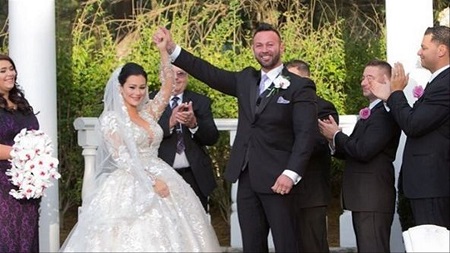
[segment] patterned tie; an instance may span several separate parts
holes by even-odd
[[[175,126],[175,130],[177,135],[177,141],[176,152],[179,154],[181,154],[185,149],[182,130],[181,123],[177,123]],[[175,97],[172,98],[172,102],[171,109],[172,109],[178,106],[179,103],[178,102],[180,98],[175,96]]]

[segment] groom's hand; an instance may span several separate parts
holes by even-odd
[[[274,192],[282,195],[287,194],[289,193],[292,188],[294,183],[291,178],[283,174],[281,174],[277,179],[275,183],[271,188],[273,191]]]
[[[166,28],[164,27],[160,27],[158,31],[159,32],[163,34],[164,34],[165,39],[167,40],[166,49],[169,55],[172,54],[175,49],[176,45],[171,36],[171,35],[170,31]]]

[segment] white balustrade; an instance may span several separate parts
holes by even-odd
[[[83,149],[82,155],[84,156],[85,165],[85,169],[82,188],[82,198],[87,194],[93,185],[94,181],[93,177],[95,162],[95,154],[98,142],[98,138],[95,133],[95,127],[98,121],[98,119],[94,117],[82,117],[76,119],[74,122],[74,126],[78,133],[78,143]],[[242,248],[242,244],[239,223],[238,223],[236,199],[237,189],[237,183],[233,183],[231,190],[231,201],[230,234],[230,246],[233,248]],[[215,122],[219,131],[228,131],[230,135],[230,146],[232,146],[236,135],[237,119],[215,119]],[[352,131],[357,119],[356,115],[340,115],[340,126],[345,134],[350,134]],[[353,231],[351,224],[343,224],[341,219],[341,227],[345,228],[345,231],[339,231],[342,233],[352,235]],[[271,237],[269,237],[269,247],[274,249]]]

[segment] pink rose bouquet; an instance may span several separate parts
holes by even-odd
[[[371,109],[370,111],[369,107],[364,107],[366,108],[362,108],[359,112],[359,116],[361,120],[362,119],[364,120],[368,118],[369,118],[369,117],[371,113]]]
[[[11,161],[11,168],[6,171],[6,175],[10,176],[10,180],[18,189],[11,189],[9,193],[12,196],[17,199],[22,199],[39,198],[44,195],[44,190],[53,185],[51,179],[58,179],[62,176],[57,172],[57,167],[59,163],[58,159],[51,156],[53,149],[49,136],[39,130],[28,130],[24,128],[18,133],[14,139],[15,144],[12,147],[10,163]]]

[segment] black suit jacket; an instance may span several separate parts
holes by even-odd
[[[182,125],[185,148],[185,153],[194,176],[204,196],[208,196],[214,189],[216,185],[211,159],[207,151],[206,146],[210,146],[215,144],[219,137],[219,133],[214,121],[211,109],[211,102],[209,98],[200,94],[185,89],[182,102],[188,102],[192,101],[193,110],[197,119],[198,131],[193,135],[186,126]],[[164,134],[159,150],[159,157],[172,166],[175,159],[177,138],[175,130],[170,134],[169,121],[172,111],[169,104],[162,115],[158,123],[162,127]],[[151,93],[150,97],[153,98],[157,93]]]
[[[394,169],[392,162],[394,162],[401,132],[399,127],[391,116],[386,110],[382,101],[373,107],[368,119],[359,119],[350,137],[341,132],[335,135],[336,156],[345,159],[346,163],[343,176],[343,204],[345,209],[358,212],[367,211],[394,213],[396,195]]]
[[[304,208],[311,207],[324,206],[328,205],[331,199],[330,177],[331,159],[331,155],[327,139],[318,132],[315,135],[315,146],[307,168],[302,179],[299,183],[299,207]],[[339,119],[337,111],[334,105],[330,102],[317,96],[318,116],[319,119],[329,118],[327,117],[331,115],[339,125]]]
[[[317,131],[317,117],[315,87],[314,83],[309,79],[299,77],[291,73],[284,68],[282,74],[290,79],[291,84],[288,89],[282,89],[268,97],[263,98],[260,105],[256,108],[257,92],[261,72],[251,67],[246,68],[237,72],[226,71],[218,68],[182,49],[174,64],[180,67],[209,86],[226,94],[237,97],[239,115],[238,119],[237,134],[233,145],[225,174],[225,178],[232,182],[236,181],[239,177],[243,168],[247,167],[249,171],[252,189],[257,192],[264,193],[273,193],[271,189],[277,178],[286,169],[292,170],[302,176],[305,171],[309,161],[314,143],[313,133]]]
[[[387,101],[388,106],[391,108],[391,113],[407,137],[403,155],[401,173],[401,177],[399,183],[406,197],[411,198],[419,198],[450,197],[450,125],[450,69],[448,68],[437,76],[426,87],[423,94],[414,104],[412,108],[409,105],[403,92],[399,91],[393,92]]]

